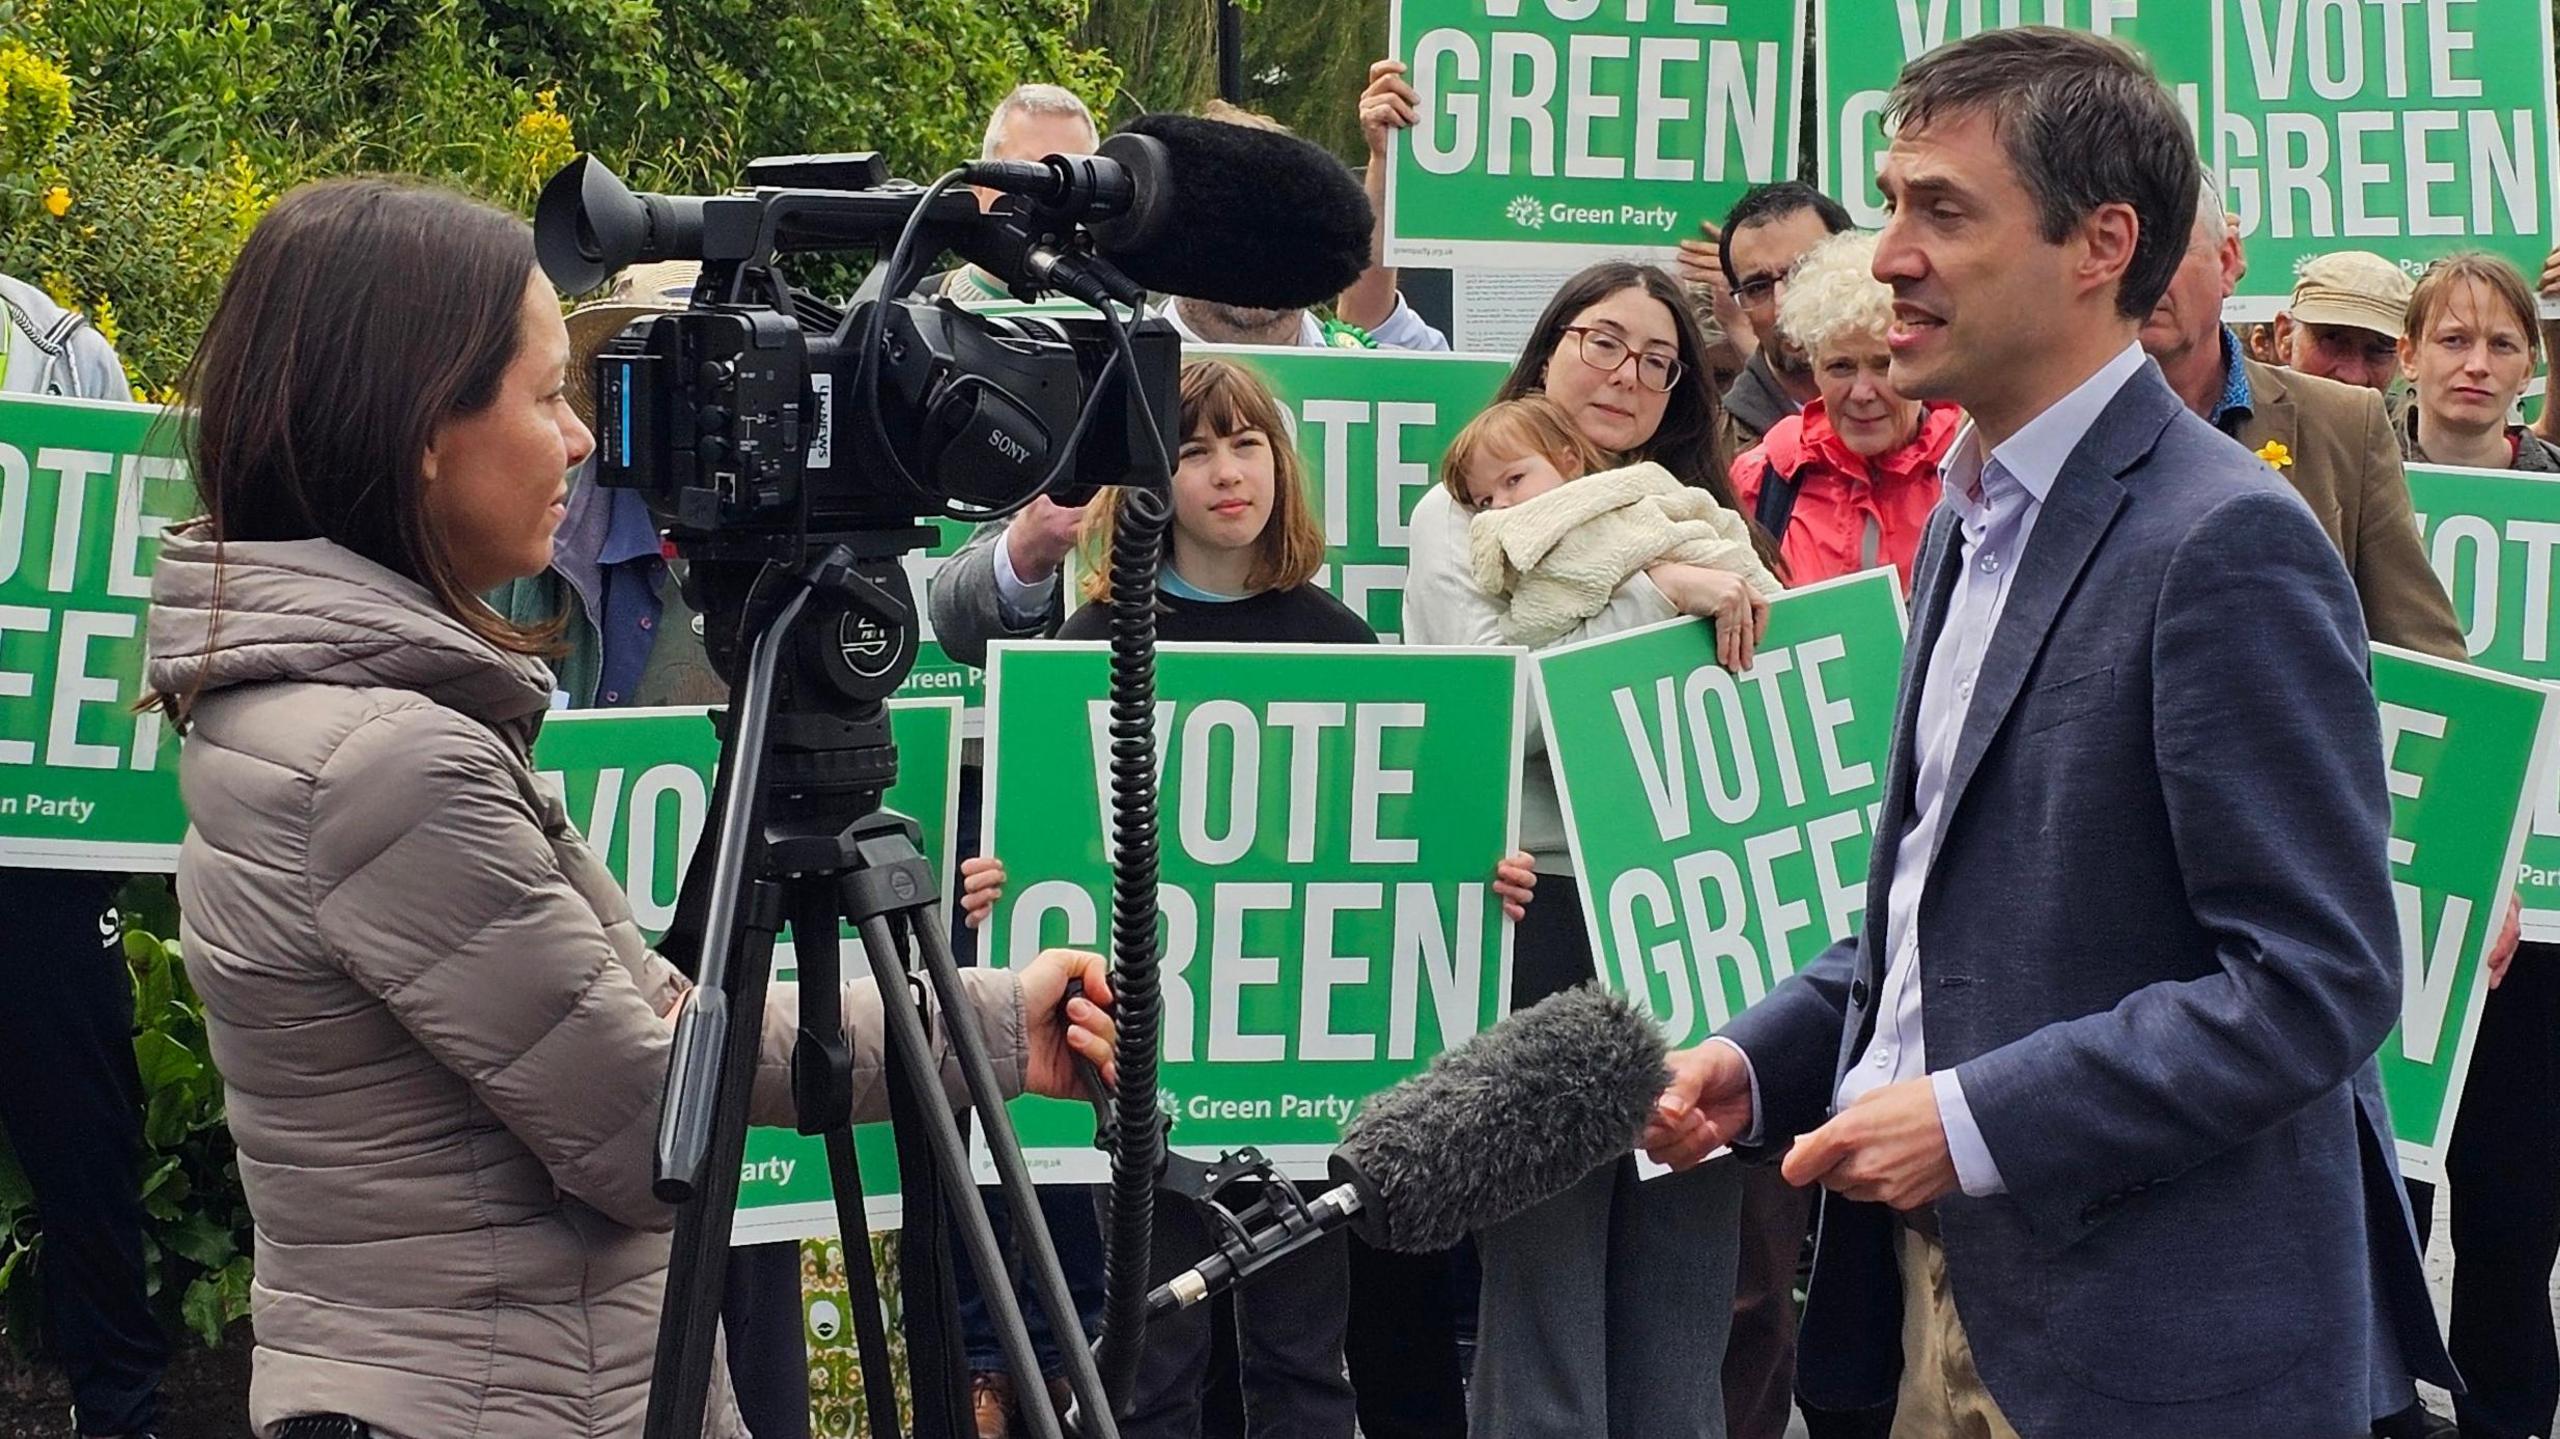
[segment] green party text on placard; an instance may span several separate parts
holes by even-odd
[[[1748,187],[1795,174],[1805,26],[1803,0],[1393,0],[1390,46],[1421,98],[1419,124],[1398,134],[1390,154],[1385,225],[1389,259],[1401,263],[1538,266],[1653,252],[1666,256],[1704,220],[1719,220]]]
[[[0,864],[124,870],[173,870],[184,825],[178,802],[174,739],[155,710],[138,713],[151,571],[163,529],[197,509],[180,426],[158,408],[110,402],[0,395]]]
[[[1163,1084],[1177,1148],[1209,1157],[1246,1144],[1260,1147],[1298,1178],[1314,1177],[1359,1103],[1502,1013],[1510,933],[1490,880],[1514,833],[1521,677],[1512,652],[1352,647],[1166,645],[1159,653],[1156,727],[1161,765]],[[986,852],[1003,860],[1008,885],[983,937],[990,963],[1021,965],[1047,946],[1109,947],[1107,648],[1096,644],[998,644],[991,666]],[[1026,1152],[1042,1177],[1074,1181],[1100,1177],[1091,1106],[1025,1099],[1013,1107]]]
[[[1317,581],[1361,616],[1386,641],[1400,632],[1411,514],[1419,500],[1439,479],[1440,458],[1459,431],[1489,404],[1511,368],[1509,361],[1495,357],[1395,352],[1188,346],[1185,355],[1211,355],[1243,363],[1263,378],[1279,401],[1305,466],[1307,494],[1324,530],[1327,564]]]
[[[2560,625],[2555,625],[2554,587],[2560,575],[2560,476],[2414,465],[2407,470],[2413,503],[2433,568],[2448,590],[2472,662],[2508,674],[2549,684],[2560,683]],[[2560,943],[2560,775],[2555,775],[2536,800],[2531,829],[2518,869],[2517,891],[2527,939]]]
[[[710,799],[719,746],[705,709],[685,708],[560,712],[547,716],[533,754],[538,777],[560,795],[572,821],[623,888],[644,936],[654,944],[671,922],[684,871],[711,824]],[[733,1238],[739,1244],[834,1234],[836,1226],[823,1142],[786,1129],[749,1130]],[[957,819],[958,698],[890,702],[892,738],[899,751],[899,775],[882,804],[919,821],[922,850],[946,890]],[[894,1226],[898,1217],[898,1169],[888,1126],[867,1123],[855,1130],[868,1210],[874,1226]],[[847,978],[868,976],[860,944],[847,934],[840,957]],[[775,978],[792,979],[793,946],[787,938],[775,948]]]
[[[1790,592],[1771,603],[1766,636],[1749,671],[1736,675],[1717,664],[1711,623],[1688,618],[1535,655],[1549,751],[1582,886],[1593,951],[1604,983],[1648,1005],[1676,1047],[1703,1040],[1836,940],[1852,935],[1864,908],[1869,849],[1883,786],[1903,650],[1904,618],[1895,572],[1887,568]]]
[[[2405,1171],[2422,1180],[2440,1181],[2486,993],[2485,955],[2502,922],[2529,824],[2529,797],[2549,780],[2560,741],[2560,693],[2489,671],[2383,646],[2374,646],[2373,669],[2392,812],[2389,854],[2403,970],[2402,1020],[2382,1047],[2377,1060]]]
[[[2148,57],[2186,115],[2192,132],[2208,139],[2220,106],[2215,92],[2212,0],[1821,0],[1817,28],[1820,44],[1816,59],[1819,171],[1823,191],[1841,201],[1859,228],[1880,228],[1888,217],[1873,181],[1889,138],[1883,121],[1887,97],[1904,65],[1956,41],[1990,30],[2040,24],[2079,30],[2135,44]]]

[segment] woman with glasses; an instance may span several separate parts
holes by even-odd
[[[1720,1439],[1725,1432],[1719,1370],[1732,1304],[1741,1178],[1730,1160],[1646,1182],[1626,1158],[1596,1170],[1557,1198],[1476,1235],[1483,1275],[1469,1432],[1511,1439],[1689,1439]],[[1652,461],[1736,511],[1703,336],[1675,280],[1653,267],[1613,261],[1580,271],[1549,302],[1497,400],[1542,393],[1615,465]],[[1534,738],[1522,785],[1521,847],[1532,855],[1538,885],[1514,936],[1514,1007],[1594,978],[1594,965],[1553,781],[1540,742]],[[1467,513],[1436,485],[1413,513],[1403,638],[1419,644],[1501,644],[1501,607],[1467,576]],[[1754,644],[1766,610],[1739,574],[1669,564],[1630,579],[1603,610],[1556,643],[1605,635],[1685,615],[1748,614]],[[1755,530],[1754,549],[1776,571],[1774,547]]]

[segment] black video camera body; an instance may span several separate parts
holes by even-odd
[[[904,295],[912,277],[877,268],[846,312],[792,291],[771,262],[777,253],[877,245],[912,216],[935,247],[998,260],[1075,244],[1076,229],[1012,201],[984,216],[966,196],[919,216],[925,192],[882,182],[875,156],[758,160],[748,178],[833,181],[840,189],[764,188],[723,197],[635,196],[590,157],[577,161],[546,186],[536,225],[546,267],[562,285],[593,284],[635,259],[700,257],[706,264],[690,308],[635,320],[599,351],[594,364],[598,483],[639,490],[676,537],[827,534],[912,526],[919,516],[1009,512],[1045,490],[1076,504],[1104,485],[1162,485],[1161,460],[1177,446],[1179,338],[1164,320],[1139,319],[1126,331],[1135,368],[1114,365],[1116,320],[1097,314],[991,315]]]

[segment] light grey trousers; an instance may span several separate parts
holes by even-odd
[[[1738,1256],[1741,1173],[1738,1161],[1721,1159],[1682,1174],[1641,1181],[1630,1157],[1598,1168],[1557,1197],[1477,1235],[1483,1275],[1477,1351],[1471,1388],[1469,1434],[1483,1439],[1725,1439],[1721,1368],[1729,1329]]]

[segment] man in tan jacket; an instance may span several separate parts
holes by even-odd
[[[2357,587],[2371,639],[2457,661],[2468,657],[2450,601],[2427,561],[2416,524],[2403,465],[2379,393],[2251,361],[2221,320],[2222,307],[2245,269],[2239,236],[2231,229],[2214,186],[2208,180],[2184,262],[2139,337],[2187,406],[2277,468],[2302,496],[2340,551]]]

